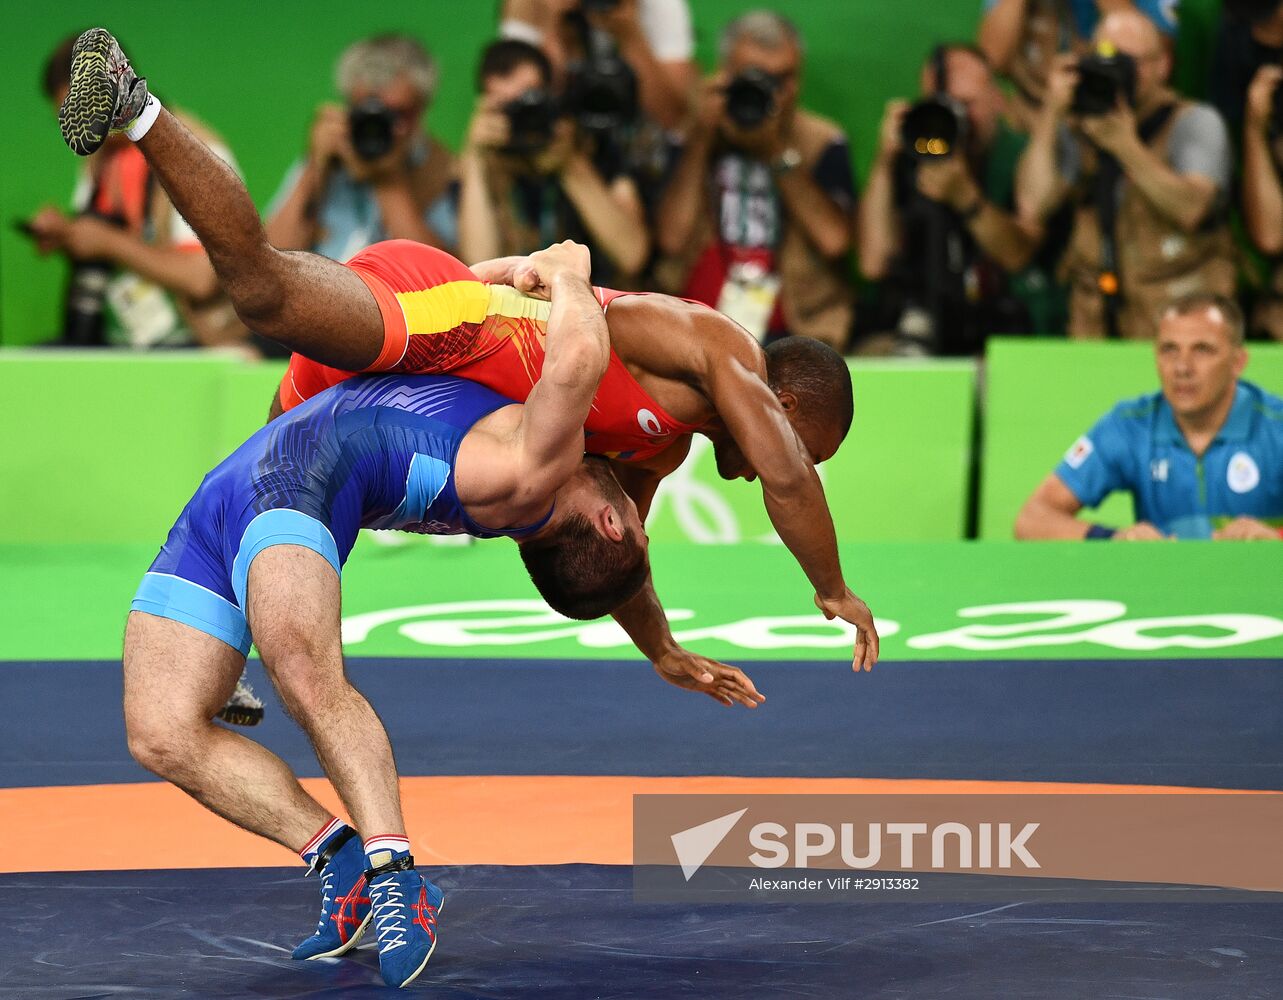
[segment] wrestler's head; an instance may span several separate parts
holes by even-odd
[[[842,356],[826,344],[804,336],[789,336],[773,342],[766,347],[767,375],[769,384],[815,465],[832,456],[845,438],[853,420],[853,396],[850,372]],[[722,478],[754,480],[757,474],[733,439],[728,435],[713,440],[718,473]]]
[[[621,489],[606,460],[587,456],[577,471],[556,493],[554,514],[548,525],[520,545],[522,558],[533,582],[550,607],[569,618],[588,620],[606,615],[636,595],[649,574],[646,536],[634,502]]]

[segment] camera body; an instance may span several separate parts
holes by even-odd
[[[725,99],[726,115],[737,128],[746,131],[751,131],[759,127],[775,112],[780,84],[776,77],[756,67],[748,67],[731,79],[725,87]]]
[[[397,115],[376,97],[371,97],[351,107],[348,114],[351,141],[357,156],[366,161],[375,161],[387,155],[395,145],[395,128]]]
[[[502,151],[516,155],[532,155],[541,151],[549,145],[552,139],[556,122],[561,116],[560,104],[554,95],[542,88],[531,88],[503,106],[502,111],[509,123],[509,141]]]
[[[1079,79],[1074,91],[1071,110],[1075,114],[1086,116],[1097,116],[1107,114],[1116,108],[1121,96],[1130,107],[1135,105],[1136,77],[1136,64],[1134,59],[1125,53],[1110,50],[1093,52],[1078,61]]]
[[[573,66],[569,74],[563,106],[565,112],[574,117],[581,127],[592,133],[608,133],[636,122],[639,109],[637,79],[631,67],[615,53],[600,53]]]
[[[969,138],[969,122],[965,107],[945,93],[938,93],[914,104],[907,111],[901,124],[901,139],[904,150],[915,161],[932,161],[952,156],[960,151],[964,151]]]

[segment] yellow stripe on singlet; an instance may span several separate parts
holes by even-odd
[[[464,323],[481,323],[491,314],[546,322],[552,305],[548,302],[529,297],[508,286],[488,285],[478,281],[450,281],[427,289],[395,293],[404,315],[409,335],[420,335],[447,332]]]
[[[527,319],[546,324],[552,306],[549,301],[528,296],[509,286],[503,285],[489,285],[490,299],[489,314],[502,316],[515,319]]]

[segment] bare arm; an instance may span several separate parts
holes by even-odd
[[[679,127],[686,111],[689,93],[696,79],[696,70],[692,61],[659,61],[640,29],[620,37],[620,54],[637,75],[640,104],[649,116],[664,129],[671,131]]]
[[[384,227],[390,239],[407,239],[440,248],[446,247],[443,238],[425,222],[423,216],[424,207],[418,204],[405,176],[398,175],[384,183],[376,184],[374,190]]]
[[[590,263],[587,249],[567,241],[531,255],[530,261],[551,296],[552,306],[547,326],[545,359],[541,374],[526,402],[518,440],[515,473],[523,491],[548,495],[571,475],[582,461],[584,424],[599,383],[608,366],[610,354],[609,332],[603,311],[588,281]]]
[[[705,210],[705,185],[708,166],[714,142],[713,130],[698,126],[691,132],[672,177],[660,201],[657,214],[656,235],[660,250],[666,255],[679,256],[687,250]]]
[[[810,242],[822,256],[832,259],[843,256],[850,250],[852,241],[852,222],[850,210],[836,203],[819,185],[808,171],[797,168],[778,175],[776,183],[782,199],[791,218],[798,223]]]
[[[1076,515],[1082,506],[1078,499],[1059,477],[1051,472],[1039,485],[1022,507],[1017,517],[1014,528],[1015,538],[1023,540],[1080,540],[1085,537],[1089,526],[1086,522],[1077,519]]]
[[[868,280],[877,281],[886,277],[892,262],[900,251],[902,237],[898,214],[895,208],[895,163],[900,151],[900,125],[909,106],[904,100],[892,100],[886,106],[881,127],[879,150],[860,202],[857,223],[858,256],[861,272]]]
[[[174,293],[198,303],[214,296],[220,290],[216,274],[206,254],[198,248],[187,250],[149,245],[136,233],[118,228],[93,217],[68,218],[56,209],[45,208],[31,222],[41,246],[47,250],[60,249],[76,260],[106,259]]]
[[[977,43],[997,73],[1006,73],[1020,39],[1028,0],[1000,0],[995,6],[984,13],[977,35]]]
[[[1057,145],[1060,119],[1056,112],[1045,106],[1035,120],[1029,141],[1018,162],[1016,176],[1016,200],[1019,216],[1043,223],[1057,210],[1069,192],[1070,184],[1060,172],[1057,162]]]
[[[1115,152],[1130,182],[1136,186],[1151,205],[1170,221],[1187,233],[1193,233],[1201,226],[1212,209],[1218,193],[1217,186],[1211,178],[1197,174],[1179,174],[1154,150],[1146,145],[1136,136],[1134,141],[1128,141],[1116,147]]]
[[[790,424],[781,403],[746,356],[743,342],[738,336],[733,339],[709,329],[700,384],[729,432],[762,484],[765,507],[775,529],[815,588],[815,602],[828,618],[840,617],[858,628],[852,668],[870,670],[878,659],[878,636],[869,608],[846,586],[841,569],[834,527],[812,456],[808,455]]]
[[[1283,190],[1269,137],[1270,106],[1274,91],[1283,77],[1283,68],[1268,65],[1259,71],[1249,90],[1245,119],[1243,153],[1244,158],[1243,195],[1244,220],[1252,241],[1261,252],[1272,256],[1283,252]]]
[[[562,188],[583,222],[596,247],[606,254],[625,275],[630,277],[640,274],[650,254],[649,237],[640,198],[631,180],[620,178],[610,185],[606,183],[588,158],[582,153],[574,152],[566,159],[560,174]]]
[[[496,258],[502,252],[498,220],[482,154],[474,149],[466,149],[460,159],[461,180],[459,210],[459,253],[464,262]]]

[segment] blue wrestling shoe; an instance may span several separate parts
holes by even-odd
[[[322,887],[322,902],[321,913],[315,933],[295,948],[291,956],[298,960],[316,959],[341,956],[357,945],[371,918],[371,903],[365,871],[366,861],[363,845],[355,830],[348,827],[333,840],[314,862],[313,869],[320,872]]]
[[[385,983],[393,987],[404,987],[420,975],[435,948],[437,939],[437,919],[445,901],[442,891],[413,869],[413,859],[409,855],[366,873],[373,910],[373,919],[378,942],[380,969]]]

